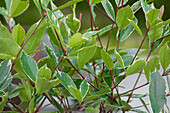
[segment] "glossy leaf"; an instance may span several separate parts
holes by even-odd
[[[21,14],[22,13],[28,8],[29,4],[29,0],[12,0],[12,2],[10,10],[10,17],[15,17]]]
[[[0,54],[3,54],[8,55],[14,57],[15,57],[20,49],[19,45],[14,41],[15,40],[5,38],[1,39],[0,37]]]
[[[82,97],[82,98],[86,98],[85,97],[88,91],[89,87],[87,80],[86,78],[85,81],[84,79],[80,85],[80,90]]]
[[[70,27],[70,30],[74,33],[76,33],[80,28],[80,22],[76,17],[75,19],[74,14],[70,14],[68,15],[67,15],[66,19],[66,23],[68,27],[69,29]]]
[[[63,86],[68,90],[69,90],[69,86],[74,86],[72,87],[76,88],[76,86],[72,79],[69,77],[69,75],[63,72],[59,72],[59,70],[56,75],[57,78],[59,78]]]
[[[33,1],[35,5],[38,9],[41,14],[41,5],[39,0],[33,0]]]
[[[47,12],[48,17],[52,24],[56,26],[58,26],[58,20],[57,19],[51,10],[48,9]]]
[[[122,57],[124,64],[125,68],[129,66],[131,63],[133,59],[133,56],[129,55],[123,55]],[[122,67],[119,62],[116,62],[116,64],[114,66],[115,69],[122,69]]]
[[[13,31],[12,36],[14,41],[18,43],[18,45],[21,45],[25,36],[25,31],[22,26],[20,26],[19,24],[17,25],[13,28]]]
[[[97,4],[101,2],[103,0],[90,0],[91,2],[91,4]]]
[[[129,23],[128,19],[132,19],[133,17],[133,12],[131,8],[129,7],[131,6],[127,6],[123,8],[122,8],[119,10],[118,11],[116,21],[119,29],[122,30],[130,24],[130,21]]]
[[[45,65],[39,69],[37,73],[37,78],[44,78],[48,80],[50,80],[51,76],[51,70],[46,66],[48,65]]]
[[[60,30],[62,37],[68,39],[68,30],[63,22],[61,22],[60,26]]]
[[[6,77],[2,83],[0,83],[0,90],[4,90],[6,88],[11,84],[13,77],[12,78],[11,73],[8,73],[7,77]]]
[[[56,63],[58,63],[57,57],[56,56],[53,50],[50,48],[45,44],[44,43],[45,49],[49,57],[55,60]]]
[[[129,37],[130,37],[130,36],[134,30],[134,26],[133,28],[132,24],[129,24],[126,28],[121,31],[120,36],[120,42],[124,41],[126,39]],[[138,22],[135,16],[132,20],[137,24]],[[118,31],[116,37],[117,39],[118,41],[118,37],[119,33]]]
[[[124,69],[125,69],[124,63],[122,58],[118,52],[116,50],[114,53],[117,60]]]
[[[113,60],[109,54],[105,51],[102,49],[100,52],[102,58],[105,64],[110,71],[113,67]]]
[[[170,48],[169,48],[167,43],[165,44],[163,45],[165,46],[162,46],[159,52],[159,57],[161,65],[164,70],[165,71],[169,65],[170,63],[170,59],[169,61],[170,56],[169,52],[170,54]]]
[[[69,89],[70,91],[73,95],[79,102],[80,104],[83,100],[83,98],[81,92],[77,89],[71,85],[70,87],[69,85]]]
[[[145,67],[146,63],[144,60],[137,60],[135,63],[130,66],[127,70],[126,76],[134,74],[139,72],[140,71]]]
[[[91,36],[95,35],[101,31],[90,31],[83,34],[84,39],[85,38],[87,38]]]
[[[74,47],[79,45],[86,41],[87,40],[83,38],[81,33],[75,33],[69,40],[69,47]]]
[[[83,64],[86,64],[94,55],[97,47],[95,46],[97,45],[92,45],[94,46],[90,46],[85,48],[80,52],[79,52],[77,56],[78,58],[78,67],[81,67],[85,65]]]
[[[109,1],[110,0],[104,0],[100,3],[102,3],[102,5],[104,8],[109,17],[113,19],[114,21],[115,19],[115,14],[114,9],[112,5]]]
[[[65,4],[61,6],[56,9],[53,10],[53,12],[58,11],[56,10],[60,10],[73,5],[79,2],[84,1],[82,0],[71,0]]]
[[[160,66],[159,64],[159,60],[157,56],[156,56],[152,58],[147,62],[147,64],[145,68],[144,67],[145,75],[146,77],[149,82],[150,75],[155,69],[155,68],[159,70]]]
[[[36,63],[32,57],[27,55],[24,51],[21,57],[21,63],[22,67],[29,78],[34,82],[36,82],[38,68]]]
[[[122,5],[122,0],[121,0],[120,5],[119,2],[120,0],[115,0],[115,2],[117,6],[120,7]],[[123,5],[125,5],[128,2],[128,0],[125,0],[123,1]],[[118,5],[119,5],[119,6]]]
[[[5,60],[1,62],[0,65],[0,85],[8,76],[10,71],[11,65],[11,61],[9,60]]]
[[[6,102],[8,99],[8,91],[7,94],[6,92],[4,96],[2,96],[2,101],[0,103],[0,110],[1,112],[4,108],[6,104]]]
[[[51,89],[51,86],[52,88],[50,81],[49,83],[49,79],[48,81],[47,79],[42,77],[38,77],[35,84],[36,86],[36,90],[37,88],[38,94],[39,94],[43,93]]]
[[[11,38],[12,39],[11,33],[9,31],[5,26],[4,27],[0,21],[0,38]]]
[[[148,12],[146,14],[147,19],[150,24],[152,24],[157,18],[158,20],[158,18],[160,14],[160,9],[153,9]]]
[[[145,14],[152,9],[149,5],[149,4],[144,1],[146,0],[141,0],[141,5],[143,10]]]
[[[163,78],[157,70],[156,72],[154,72],[150,75],[150,79],[149,92],[149,97],[151,105],[153,112],[154,113],[159,113],[163,107],[165,103],[166,99],[166,94],[165,89],[166,91],[165,82]]]
[[[131,24],[135,29],[141,37],[143,37],[142,34],[142,32],[140,28],[136,25],[134,21],[130,20],[129,20]]]

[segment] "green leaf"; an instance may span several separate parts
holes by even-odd
[[[0,103],[0,110],[1,112],[4,108],[6,104],[6,102],[8,99],[8,91],[7,94],[6,92],[4,96],[2,96],[2,101]]]
[[[119,53],[115,50],[115,52],[114,53],[117,60],[124,69],[125,69],[124,63],[122,58]]]
[[[43,93],[51,89],[52,86],[51,85],[50,81],[45,78],[41,77],[38,77],[35,84],[36,86],[36,90],[37,88],[38,94],[39,94]]]
[[[10,17],[15,17],[21,14],[22,13],[28,8],[29,4],[29,0],[12,0],[12,2],[10,10]]]
[[[149,81],[150,75],[155,69],[155,68],[159,70],[160,66],[159,64],[159,60],[157,56],[156,56],[152,58],[147,62],[147,64],[144,69],[145,73],[145,75],[148,81]]]
[[[170,93],[170,75],[167,75],[166,77],[169,90]]]
[[[131,8],[129,7],[131,6],[127,6],[123,8],[122,8],[119,10],[118,11],[116,21],[119,29],[122,30],[127,27],[130,23],[128,20],[128,19],[132,19],[133,17],[133,12]]]
[[[5,17],[6,16],[6,12],[5,8],[1,7],[0,8],[0,14],[4,16]]]
[[[43,77],[48,80],[50,80],[51,76],[51,71],[47,66],[47,64],[46,64],[38,70],[37,74],[37,78],[43,78]]]
[[[131,63],[133,59],[133,56],[129,55],[123,55],[122,57],[124,64],[125,68],[129,66]],[[114,66],[115,69],[122,69],[122,67],[119,62],[116,62],[116,64]]]
[[[7,12],[8,10],[8,16],[10,13],[10,9],[12,1],[13,0],[5,0],[6,6]]]
[[[63,38],[68,39],[68,31],[64,23],[62,22],[61,21],[60,27],[60,31]]]
[[[147,21],[148,19],[149,24],[151,24],[156,20],[157,20],[160,14],[160,9],[154,9],[150,10],[150,11],[146,13]]]
[[[71,0],[65,4],[61,6],[56,9],[55,9],[51,12],[54,12],[58,10],[60,10],[73,5],[79,2],[84,1],[82,0]]]
[[[139,34],[142,38],[143,37],[142,34],[142,32],[140,28],[136,25],[134,21],[128,19],[129,21],[135,29]]]
[[[21,27],[18,23],[18,25],[14,26],[12,36],[14,41],[18,43],[18,45],[21,45],[25,36],[25,31],[22,26]]]
[[[139,72],[140,71],[145,67],[146,63],[144,60],[137,60],[135,63],[130,66],[127,70],[126,76],[134,74]]]
[[[105,64],[110,71],[113,67],[113,60],[109,54],[104,50],[102,49],[100,52],[102,58]]]
[[[102,98],[98,100],[93,104],[94,109],[95,108],[100,104],[102,104],[100,103],[106,100],[106,98]]]
[[[51,94],[49,94],[49,98],[50,97],[53,104],[59,111],[60,113],[64,113],[64,110],[56,100],[56,99],[53,98]]]
[[[34,102],[34,98],[36,97],[33,97],[30,102],[29,105],[29,113],[33,113],[33,112],[34,106],[33,108]]]
[[[133,108],[126,102],[122,100],[121,103],[122,103],[122,107],[125,111],[126,110]],[[120,101],[118,101],[119,103],[120,106]]]
[[[41,43],[44,33],[46,29],[46,26],[49,25],[44,23],[46,23],[45,20],[43,20],[36,31],[30,38],[27,42],[24,47],[24,50],[27,54],[35,50]],[[38,24],[33,24],[29,30],[28,31],[26,35],[26,41],[28,38],[34,30],[37,25]]]
[[[81,93],[82,97],[82,98],[86,98],[85,97],[88,91],[89,87],[87,80],[86,78],[85,81],[84,79],[80,85],[80,89],[79,89]]]
[[[152,26],[152,28],[158,27],[163,25],[168,24],[170,23],[170,19],[167,20],[162,22],[157,23],[156,25]]]
[[[97,4],[101,2],[103,0],[90,0],[91,2],[91,4]]]
[[[146,0],[141,0],[141,5],[143,10],[145,14],[152,9],[149,5],[149,4],[144,1]]]
[[[95,107],[87,106],[89,107],[85,107],[85,113],[99,113],[100,111],[98,107],[94,108]]]
[[[11,33],[9,31],[5,26],[4,27],[0,21],[0,38],[8,38],[12,39]]]
[[[161,65],[164,70],[165,71],[169,65],[170,63],[170,59],[169,61],[170,55],[170,48],[169,48],[167,43],[165,44],[163,45],[165,46],[162,46],[159,52],[159,57]]]
[[[140,8],[141,6],[141,1],[138,1],[134,3],[131,7],[131,8],[135,14]]]
[[[15,57],[20,49],[19,45],[13,40],[12,39],[4,38],[2,39],[0,39],[0,54],[4,54],[10,56]]]
[[[38,9],[41,14],[41,5],[39,0],[33,0],[33,1],[35,5]]]
[[[87,40],[83,38],[81,33],[75,33],[69,40],[69,47],[74,47],[79,45],[86,41]]]
[[[103,89],[101,90],[96,92],[95,95],[102,95],[107,94],[111,92],[111,90],[107,89]]]
[[[63,72],[59,72],[59,70],[56,75],[57,78],[59,78],[63,86],[68,90],[69,90],[69,86],[74,86],[72,87],[77,88],[75,84],[71,78],[70,79],[69,75]]]
[[[58,22],[57,18],[53,13],[51,10],[47,9],[47,14],[49,19],[53,25],[58,26]]]
[[[163,78],[157,70],[156,72],[154,72],[150,75],[150,79],[149,92],[149,97],[151,105],[153,112],[154,113],[159,113],[163,107],[166,101],[166,94],[165,90],[166,90],[165,82]]]
[[[78,53],[77,58],[78,56],[78,67],[81,67],[85,65],[83,64],[85,64],[94,56],[97,46],[95,45],[87,47],[86,46],[83,50],[82,48],[82,51]]]
[[[112,5],[109,1],[110,0],[104,0],[100,3],[102,3],[102,5],[104,8],[109,17],[113,19],[115,22],[115,14],[114,9]]]
[[[80,28],[80,22],[76,17],[75,19],[74,14],[70,14],[66,16],[66,23],[68,27],[69,29],[70,27],[70,30],[74,33],[76,33]]]
[[[8,73],[7,77],[5,78],[7,79],[3,79],[5,80],[1,83],[0,84],[0,90],[4,90],[6,88],[11,84],[13,77],[12,78],[11,73]]]
[[[129,110],[137,113],[148,113],[139,109],[131,109],[133,110]]]
[[[70,87],[69,85],[69,89],[70,91],[73,95],[79,102],[80,104],[83,100],[83,98],[81,92],[77,89],[71,85]]]
[[[85,38],[87,38],[91,36],[95,35],[101,31],[90,31],[83,34],[84,39]]]
[[[141,102],[144,106],[148,113],[150,113],[148,108],[146,104],[142,98],[139,98]]]
[[[38,68],[36,63],[32,57],[27,55],[24,51],[21,57],[21,63],[22,67],[29,78],[34,82],[36,82]]]
[[[122,0],[121,0],[120,4],[119,3],[120,0],[115,0],[115,1],[116,4],[119,8],[122,4]],[[123,3],[124,6],[128,1],[129,0],[124,0]],[[119,4],[119,6],[117,5]]]
[[[58,63],[57,57],[56,56],[53,50],[50,48],[44,43],[45,49],[49,57],[55,60],[56,63]]]
[[[5,60],[1,62],[0,65],[0,85],[3,81],[4,83],[4,81],[8,76],[10,72],[11,65],[11,61],[9,60]]]

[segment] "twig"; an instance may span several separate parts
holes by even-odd
[[[44,97],[44,98],[36,110],[35,113],[37,113],[42,106],[45,101],[47,97]]]
[[[155,39],[155,42],[161,39],[163,39],[169,36],[170,36],[170,34],[164,36],[160,38],[159,37],[156,41]]]

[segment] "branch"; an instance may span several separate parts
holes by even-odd
[[[155,42],[161,39],[163,39],[169,36],[170,36],[170,34],[164,36],[160,38],[159,37],[156,41],[155,39]]]

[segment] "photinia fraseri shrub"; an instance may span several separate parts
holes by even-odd
[[[0,6],[0,14],[3,15],[8,24],[9,30],[0,22],[0,57],[1,61],[0,66],[0,95],[1,99],[0,106],[0,111],[3,112],[5,106],[11,110],[11,111],[25,113],[27,112],[32,113],[40,112],[44,101],[47,100],[56,108],[56,111],[62,113],[71,112],[79,108],[79,111],[84,110],[88,113],[93,112],[97,113],[100,112],[116,112],[120,111],[125,112],[134,112],[143,113],[148,112],[159,113],[160,111],[165,112],[170,112],[165,110],[164,107],[168,107],[166,100],[170,95],[170,78],[169,74],[170,70],[169,66],[170,62],[170,49],[167,42],[161,46],[158,55],[151,55],[153,51],[157,49],[161,45],[165,38],[169,38],[170,34],[169,27],[170,19],[163,21],[160,15],[162,15],[160,9],[161,5],[158,0],[154,1],[155,8],[144,0],[139,0],[132,5],[128,5],[128,0],[115,0],[116,6],[114,8],[109,0],[87,0],[86,3],[88,4],[91,21],[91,28],[84,33],[80,33],[79,30],[81,26],[81,18],[76,18],[76,4],[84,0],[71,0],[62,6],[56,7],[52,0],[32,0],[39,11],[41,18],[38,22],[33,24],[29,29],[27,33],[20,24],[16,25],[13,18],[24,12],[29,6],[29,0],[5,0],[6,8]],[[124,50],[119,47],[120,43],[129,37],[135,29],[142,39],[141,43],[137,49],[132,48]],[[33,58],[34,55],[41,50],[36,50],[42,41],[42,38],[46,31],[48,38],[51,43],[52,48],[45,44],[44,43],[45,50],[48,56],[40,59],[37,63]],[[96,15],[94,9],[98,10],[108,18],[112,23],[99,30],[95,21]],[[125,86],[120,86],[120,83],[133,74],[137,74],[137,79],[132,87],[132,89],[122,93],[119,89]],[[108,48],[110,43],[111,34],[110,34],[106,44],[101,40],[101,35],[106,32],[112,33],[114,28],[118,30],[115,35],[117,42],[116,48],[112,49]],[[141,7],[145,15],[147,31],[143,34],[141,30],[138,26],[138,21],[134,14],[135,14]],[[148,37],[150,46],[148,47],[149,51],[147,57],[140,57],[141,47],[146,39]],[[147,85],[149,85],[149,95],[145,94],[135,94],[134,91]],[[64,16],[60,10],[73,5],[73,13]],[[133,97],[140,100],[143,105],[138,107],[129,105]],[[141,85],[137,87],[138,82],[142,74],[144,74],[147,81]],[[17,96],[21,101],[18,106],[12,99]],[[17,85],[11,82],[15,78],[20,79],[21,82]],[[147,96],[150,99],[149,103],[146,103],[142,98]],[[71,97],[76,100],[72,104],[67,99]],[[101,4],[105,10],[102,10],[95,4]],[[146,111],[143,111],[137,108],[145,106]],[[158,70],[163,67],[163,73]],[[84,70],[90,77],[85,76]],[[168,87],[166,87],[165,80],[167,81]],[[148,109],[148,105],[151,106],[151,110]],[[126,99],[121,97],[128,97]]]

